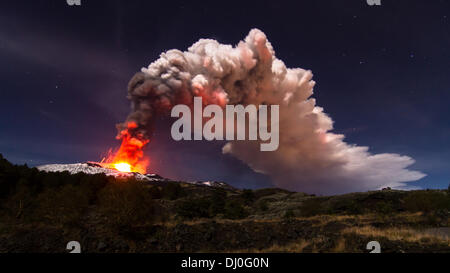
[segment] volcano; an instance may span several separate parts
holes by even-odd
[[[134,172],[120,171],[115,168],[110,168],[105,166],[105,164],[96,162],[84,162],[86,163],[62,164],[51,164],[39,166],[37,168],[38,170],[48,172],[63,172],[67,171],[71,174],[83,173],[88,174],[104,174],[108,176],[113,176],[117,178],[133,178],[139,181],[146,182],[177,182],[171,179],[165,178],[157,174],[151,173],[143,174],[138,172]],[[229,189],[233,189],[235,188],[223,182],[213,181],[183,181],[181,182],[192,184],[213,187],[225,188]]]

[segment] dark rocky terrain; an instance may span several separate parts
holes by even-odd
[[[149,181],[138,180],[133,177],[119,177],[94,174],[59,172],[43,172],[33,168],[12,165],[0,155],[0,252],[68,252],[65,245],[70,241],[79,241],[83,252],[339,252],[366,252],[367,242],[375,240],[381,243],[382,252],[450,252],[449,226],[450,196],[447,190],[400,191],[388,189],[378,191],[332,196],[317,196],[278,189],[242,190],[220,184],[189,183],[164,179]]]

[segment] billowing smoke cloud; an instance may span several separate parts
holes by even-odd
[[[135,75],[129,84],[129,98],[132,102],[132,111],[125,123],[118,126],[121,131],[128,130],[130,134],[139,139],[146,139],[150,137],[154,118],[159,115],[167,115],[172,106],[180,103],[191,104],[194,96],[201,96],[205,104],[255,104],[280,105],[280,142],[278,150],[271,152],[260,152],[260,141],[234,141],[226,144],[222,151],[235,156],[250,166],[253,170],[266,174],[271,177],[275,185],[292,190],[326,194],[375,189],[388,186],[396,188],[406,187],[405,182],[414,181],[423,178],[424,174],[406,169],[415,162],[412,158],[395,154],[370,154],[367,147],[361,147],[344,143],[344,136],[330,132],[333,128],[333,121],[316,103],[312,97],[314,84],[311,72],[300,68],[288,69],[283,62],[275,57],[275,53],[264,33],[257,29],[253,29],[246,38],[235,47],[221,44],[214,40],[201,39],[186,51],[170,50],[161,54],[160,58]]]

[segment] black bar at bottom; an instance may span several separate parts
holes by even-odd
[[[141,268],[140,272],[278,272],[306,272],[317,271],[317,272],[342,270],[360,272],[371,270],[384,271],[387,267],[391,270],[396,268],[402,271],[422,265],[446,268],[447,262],[450,255],[446,254],[199,254],[195,254],[0,254],[0,263],[4,269],[9,265],[17,271],[24,266],[44,270],[55,270],[55,272],[63,272],[67,269],[76,270],[80,272],[98,270],[102,272],[112,269],[116,272],[122,270],[129,272],[134,269]]]

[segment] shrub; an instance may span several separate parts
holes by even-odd
[[[176,211],[178,215],[184,218],[192,219],[197,218],[208,218],[210,217],[210,213],[209,209],[211,205],[211,203],[208,199],[204,198],[199,198],[195,199],[191,198],[193,199],[188,199],[183,201],[179,203],[177,207],[177,211]]]
[[[244,189],[241,195],[244,201],[247,205],[253,203],[253,202],[255,198],[255,196],[254,192],[250,189]]]
[[[268,200],[264,199],[261,200],[257,202],[257,207],[260,211],[265,212],[269,209],[268,206]]]
[[[37,201],[36,218],[38,217],[45,221],[53,224],[54,223],[65,225],[74,225],[76,226],[81,224],[82,216],[87,209],[89,204],[88,196],[79,188],[77,188],[72,185],[66,185],[59,189],[47,189],[38,196]]]
[[[163,187],[162,194],[162,198],[170,200],[175,200],[184,196],[185,196],[185,194],[184,190],[180,184],[178,183],[169,183]]]
[[[61,186],[63,182],[61,178],[60,180],[61,174],[59,173],[47,173],[44,177],[42,181],[44,188],[55,188]]]
[[[394,213],[394,209],[391,203],[387,202],[379,202],[376,207],[376,212],[383,214],[389,215],[390,214]]]
[[[228,200],[230,201],[226,202],[224,213],[225,218],[232,219],[241,219],[246,217],[247,215],[247,213],[245,209],[238,201],[234,200]]]
[[[294,218],[295,216],[295,214],[293,210],[291,209],[289,209],[285,212],[284,217],[284,218],[289,219]]]
[[[107,186],[100,192],[99,201],[99,206],[100,210],[107,218],[107,219],[113,227],[120,228],[129,225],[138,225],[152,222],[154,219],[152,199],[150,194],[143,184],[137,181],[130,180],[126,182],[118,182],[112,183]]]
[[[211,197],[195,198],[190,198],[179,203],[177,207],[177,214],[182,217],[190,219],[197,218],[211,218],[216,216],[225,212],[226,200],[227,194],[225,190],[221,189],[215,189]]]
[[[314,216],[320,214],[321,214],[324,212],[322,207],[322,203],[320,199],[315,198],[311,198],[304,201],[300,208],[300,214],[303,216],[307,217]]]
[[[408,194],[408,195],[404,200],[404,204],[405,208],[409,211],[415,212],[419,211],[427,213],[438,210],[450,210],[450,200],[449,196],[442,193],[443,192],[431,191],[415,191]]]
[[[224,213],[226,201],[226,198],[227,194],[225,190],[221,189],[216,189],[218,190],[215,190],[211,198],[211,202],[209,208],[209,213],[210,217],[216,216],[217,214]]]
[[[162,198],[162,194],[160,188],[156,186],[152,186],[151,188],[150,186],[149,193],[152,199],[160,199]]]
[[[334,205],[331,211],[333,213],[343,213],[353,215],[357,214],[361,214],[363,211],[363,207],[362,209],[361,204],[354,200],[348,199],[338,200]]]
[[[76,178],[68,179],[66,181],[78,186],[84,193],[89,200],[89,204],[93,204],[97,202],[99,193],[109,182],[113,183],[113,178],[109,178],[103,174],[98,174],[94,175],[89,175],[91,176],[83,175]]]

